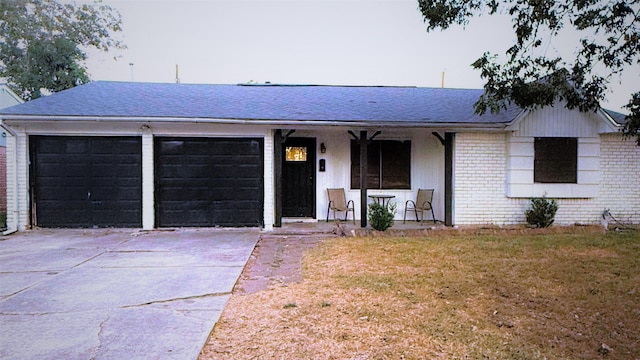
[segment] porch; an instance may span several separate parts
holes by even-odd
[[[397,205],[395,219],[397,227],[402,221],[407,201],[415,201],[419,189],[434,189],[432,200],[435,220],[448,225],[453,225],[453,152],[454,134],[449,132],[437,132],[432,129],[390,128],[353,131],[343,127],[319,130],[308,128],[292,130],[274,130],[274,228],[283,227],[286,217],[293,220],[309,218],[322,220],[327,217],[328,202],[327,189],[344,189],[347,201],[353,201],[356,225],[366,230],[368,205],[381,199]],[[269,209],[265,208],[265,224],[269,224]],[[430,214],[424,218],[432,218]]]
[[[394,220],[394,225],[383,232],[379,232],[375,230],[369,225],[363,229],[359,220],[354,223],[350,220],[346,222],[342,221],[336,222],[331,219],[328,222],[324,220],[308,220],[290,219],[284,218],[281,227],[275,227],[270,234],[277,235],[317,235],[322,234],[343,236],[361,236],[374,235],[380,233],[393,236],[399,236],[420,235],[432,230],[448,228],[440,220],[435,223],[431,220],[427,220],[420,222],[413,220],[407,220],[405,224],[402,220]]]

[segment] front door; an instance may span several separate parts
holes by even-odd
[[[283,217],[306,217],[315,218],[315,162],[316,156],[315,149],[316,142],[315,138],[288,138],[283,145],[283,153],[282,157],[283,161],[282,174],[283,178],[282,209]]]

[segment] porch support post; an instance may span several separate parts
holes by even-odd
[[[141,129],[142,133],[142,226],[143,230],[152,230],[155,225],[155,213],[154,194],[155,190],[154,169],[154,137],[151,128],[147,126],[143,126]]]
[[[282,156],[282,147],[283,141],[282,130],[276,129],[274,136],[274,174],[275,196],[275,227],[282,227]]]
[[[453,226],[453,194],[454,188],[453,169],[454,165],[453,156],[453,149],[455,137],[455,133],[445,132],[444,144],[445,146],[445,226]]]
[[[361,228],[365,228],[367,225],[367,181],[368,167],[367,163],[368,155],[367,156],[368,138],[367,131],[360,131],[360,135],[359,139],[360,143],[360,177],[361,203]]]

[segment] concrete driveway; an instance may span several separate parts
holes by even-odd
[[[260,236],[259,229],[224,230],[216,229],[184,229],[146,232],[128,229],[104,229],[100,230],[36,230],[0,238],[0,359],[196,359],[208,336],[230,296],[233,288]]]

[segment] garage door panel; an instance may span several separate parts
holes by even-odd
[[[258,226],[262,224],[263,172],[262,139],[187,138],[155,138],[156,172],[156,209],[158,226]]]
[[[87,200],[87,192],[84,186],[80,187],[76,187],[70,186],[62,190],[61,190],[59,186],[52,187],[42,187],[39,192],[37,197],[38,203],[46,201],[69,202],[79,201],[83,202]]]
[[[49,227],[141,227],[142,219],[142,194],[141,137],[78,137],[30,136],[34,189],[35,221],[38,226]]]
[[[91,196],[91,201],[107,201],[113,204],[114,208],[119,203],[122,205],[121,208],[125,208],[132,205],[135,205],[139,198],[139,189],[136,187],[118,187],[114,190],[113,188],[96,187],[92,189]]]

